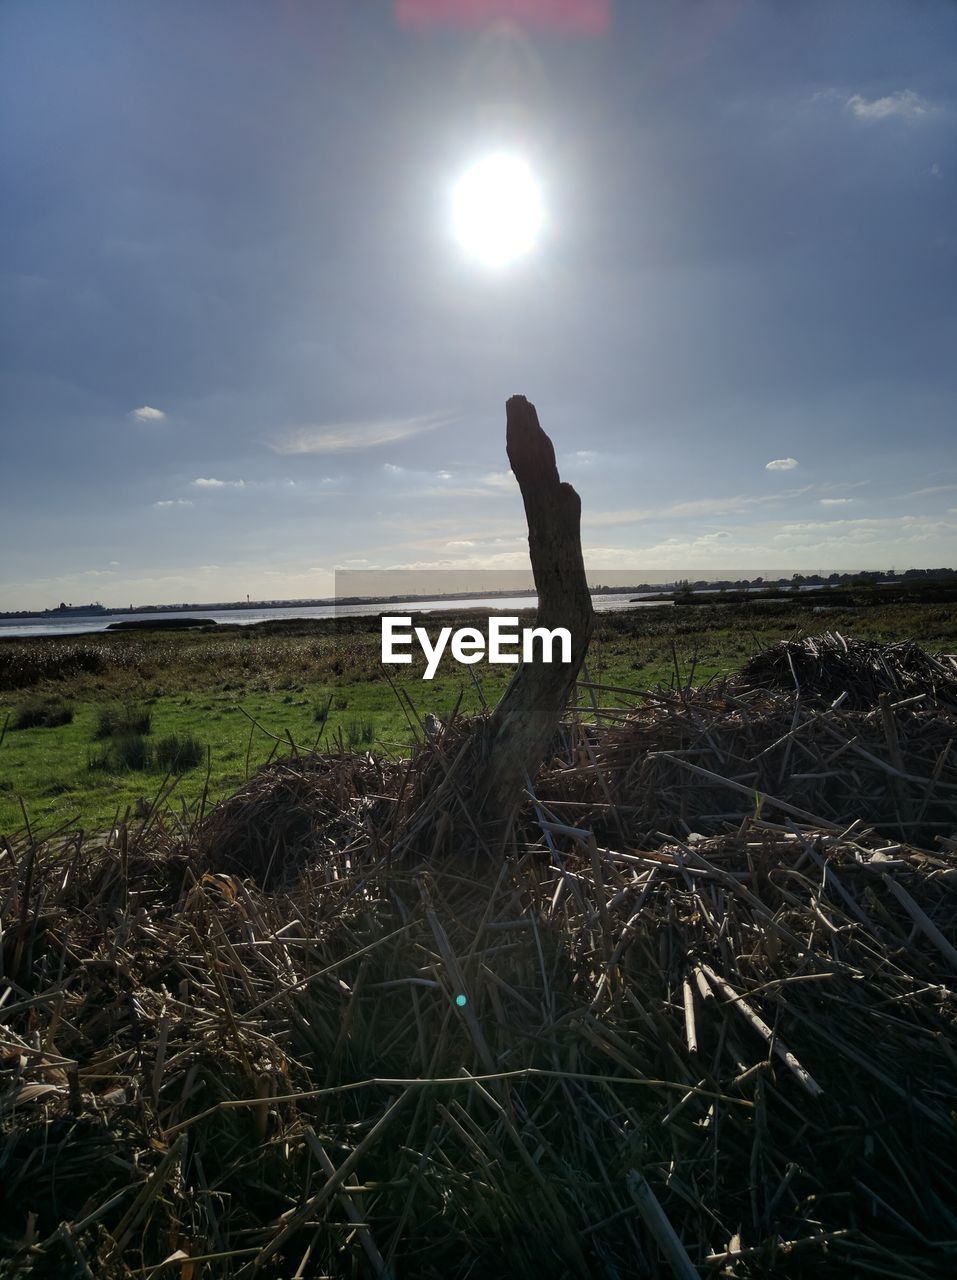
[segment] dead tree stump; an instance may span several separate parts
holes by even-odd
[[[565,627],[571,636],[571,661],[522,663],[490,717],[477,723],[450,763],[438,752],[442,776],[426,788],[425,799],[408,822],[403,844],[433,828],[433,853],[447,846],[458,817],[465,816],[475,834],[481,832],[485,846],[491,848],[487,836],[506,837],[526,789],[538,771],[557,730],[583,662],[592,631],[594,616],[583,564],[580,533],[581,498],[571,486],[560,481],[552,442],[540,426],[535,408],[523,395],[507,400],[507,453],[523,497],[529,534],[529,551],[539,601],[535,625],[550,630]]]
[[[470,788],[477,814],[485,820],[510,824],[528,779],[534,778],[552,740],[584,660],[592,630],[594,616],[583,563],[580,529],[581,500],[572,486],[560,480],[552,441],[540,426],[535,407],[522,395],[507,400],[507,454],[522,494],[527,520],[530,557],[538,598],[536,626],[548,628],[567,627],[571,636],[571,662],[522,663],[485,726],[483,747]]]

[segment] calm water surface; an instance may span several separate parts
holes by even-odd
[[[324,619],[340,616],[377,616],[381,614],[399,615],[415,612],[484,608],[514,612],[535,607],[535,596],[512,597],[490,597],[461,600],[436,599],[427,601],[374,604],[299,606],[250,609],[143,612],[124,611],[110,614],[74,615],[61,619],[52,618],[0,621],[0,636],[32,637],[76,635],[106,631],[111,623],[122,621],[163,621],[172,618],[197,617],[235,625],[249,625],[265,621],[292,619]],[[649,606],[646,600],[635,601],[628,593],[594,595],[593,604],[596,612]]]

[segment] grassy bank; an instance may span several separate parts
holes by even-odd
[[[376,619],[257,625],[205,633],[139,633],[0,642],[0,726],[7,725],[0,745],[0,833],[10,834],[24,826],[24,810],[33,826],[46,831],[61,824],[103,827],[128,810],[143,810],[164,786],[173,787],[168,802],[177,809],[218,801],[274,755],[320,747],[373,748],[388,755],[406,752],[427,711],[442,717],[459,701],[464,711],[479,710],[479,694],[468,670],[445,658],[434,681],[422,682],[422,663],[384,669],[379,658],[380,634]],[[591,678],[629,689],[702,682],[740,666],[747,658],[777,640],[827,627],[864,638],[888,641],[915,639],[930,648],[957,648],[957,606],[906,606],[821,613],[792,604],[649,609],[600,615],[588,659]],[[512,668],[481,665],[472,669],[487,701],[494,702],[510,676]],[[475,614],[442,615],[441,626],[475,622]]]

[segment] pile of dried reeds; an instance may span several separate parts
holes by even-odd
[[[914,644],[876,645],[829,634],[776,645],[753,659],[732,679],[700,689],[656,690],[630,710],[595,707],[600,725],[576,774],[557,764],[548,777],[553,793],[580,800],[586,787],[598,803],[614,796],[617,813],[625,813],[632,833],[648,838],[659,830],[715,830],[750,813],[788,817],[836,831],[860,822],[891,837],[932,846],[935,834],[953,835],[957,809],[957,658],[930,655]]]
[[[2,1116],[0,1250],[10,1272],[56,1276],[609,1276],[951,1276],[957,1263],[955,1027],[957,856],[953,753],[938,752],[925,814],[951,812],[951,829],[918,827],[918,842],[890,842],[870,829],[868,765],[852,748],[892,760],[879,694],[871,737],[834,702],[753,688],[753,674],[732,689],[659,693],[623,712],[601,690],[587,722],[573,714],[503,857],[490,857],[462,814],[417,826],[426,779],[439,775],[461,732],[454,724],[401,765],[345,755],[287,760],[265,771],[193,831],[154,816],[98,839],[73,836],[11,842],[0,859]],[[814,715],[855,734],[835,762],[860,797],[854,822],[788,811],[793,783],[777,752],[826,751]],[[740,780],[742,753],[782,716],[787,740],[770,750],[784,787],[756,805],[754,779]],[[890,704],[904,779],[922,775],[933,753],[910,720],[920,709]],[[715,774],[723,763],[732,786],[696,774],[726,807],[714,813],[696,801],[693,767]],[[949,695],[936,685],[924,715],[953,716]]]
[[[913,697],[933,697],[939,692],[953,703],[957,690],[957,667],[952,657],[930,654],[914,641],[884,644],[847,638],[836,632],[827,632],[822,635],[781,642],[761,652],[747,662],[736,682],[743,687],[805,691],[814,696],[865,709],[873,708],[883,694],[898,700]]]

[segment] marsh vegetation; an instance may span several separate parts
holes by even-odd
[[[377,618],[262,624],[201,633],[133,633],[0,643],[0,832],[10,834],[24,826],[23,803],[30,822],[42,830],[74,822],[89,828],[104,826],[153,798],[168,778],[176,784],[169,800],[177,809],[229,795],[266,761],[296,749],[373,749],[393,758],[407,753],[427,712],[444,719],[456,705],[463,714],[480,711],[482,696],[493,705],[513,673],[511,667],[480,665],[467,670],[445,657],[432,681],[423,684],[424,658],[406,667],[382,668]],[[829,627],[863,638],[890,641],[913,638],[930,648],[957,648],[957,607],[912,605],[819,614],[798,603],[648,609],[598,614],[586,664],[588,680],[635,690],[700,684],[735,668],[776,640]],[[475,623],[475,613],[442,614],[443,625]],[[592,692],[583,683],[578,696],[590,708]]]

